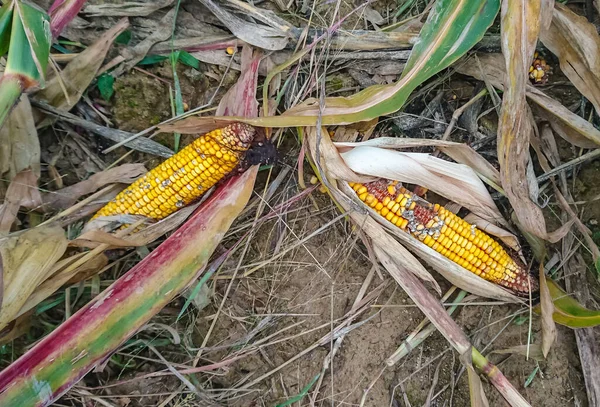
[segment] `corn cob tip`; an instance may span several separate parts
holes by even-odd
[[[538,283],[519,260],[509,255],[507,251],[491,237],[438,204],[433,205],[404,188],[398,182],[381,179],[367,184],[349,183],[350,187],[355,191],[359,199],[393,224],[405,231],[445,257],[484,279],[509,289],[519,295],[525,296],[538,290]]]

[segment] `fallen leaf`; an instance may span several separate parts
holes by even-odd
[[[0,235],[8,233],[17,216],[20,207],[25,207],[31,209],[40,207],[42,202],[41,196],[37,185],[38,177],[30,170],[26,170],[17,174],[11,182],[7,190],[3,204],[0,205]]]
[[[594,148],[600,146],[600,131],[594,127],[592,123],[572,112],[560,103],[528,83],[525,87],[527,98],[535,103],[533,107],[536,113],[548,121],[556,133],[569,142],[579,147],[586,148]],[[497,89],[504,90],[504,79],[507,71],[503,67],[503,58],[501,54],[479,54],[465,59],[462,63],[455,64],[457,72],[476,78],[490,84]]]
[[[0,329],[4,328],[17,316],[19,311],[28,298],[47,277],[56,263],[64,253],[67,247],[67,240],[63,230],[58,226],[47,226],[30,229],[15,236],[0,238],[0,256],[3,268],[3,299],[0,311]]]
[[[543,266],[540,265],[539,275],[540,281],[540,301],[541,315],[542,337],[542,352],[544,357],[547,357],[549,351],[552,345],[555,341],[557,337],[556,325],[553,319],[554,306],[546,280]]]
[[[108,264],[108,258],[103,254],[94,257],[67,273],[62,273],[66,268],[80,258],[86,255],[86,252],[82,252],[61,260],[55,264],[51,271],[48,273],[49,277],[34,290],[20,309],[17,315],[19,317],[24,314],[33,309],[44,300],[52,295],[61,287],[67,284],[71,285],[84,280],[98,273],[104,267]]]
[[[64,209],[72,205],[82,196],[94,192],[104,186],[111,183],[121,183],[130,184],[142,175],[146,173],[147,171],[143,164],[125,164],[92,175],[88,179],[60,190],[46,193],[43,197],[44,205],[55,210]]]
[[[211,0],[200,0],[202,4],[210,10],[234,35],[247,43],[263,49],[275,51],[283,49],[287,45],[289,38],[288,34],[280,29],[265,25],[260,25],[254,22],[247,21],[226,10],[221,6]]]
[[[27,95],[22,95],[18,103],[8,116],[6,121],[0,130],[0,175],[11,181],[19,172],[31,168],[38,178],[40,174],[40,161],[41,151],[37,132],[33,118],[31,106]]]

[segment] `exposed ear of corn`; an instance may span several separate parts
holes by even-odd
[[[401,186],[396,181],[381,180],[365,184],[353,183],[349,184],[361,200],[390,222],[407,232],[444,256],[468,270],[485,279],[520,294],[526,294],[537,289],[536,281],[531,278],[526,268],[517,260],[513,259],[501,245],[489,236],[438,204],[432,205]]]
[[[537,51],[536,51],[534,55],[534,60],[532,64],[529,69],[529,78],[533,84],[545,84],[548,80],[549,74],[551,71],[551,67],[547,63],[545,59],[541,57]]]
[[[215,130],[201,136],[192,143],[133,183],[95,214],[93,218],[120,214],[143,215],[155,219],[161,219],[171,214],[180,208],[191,203],[199,198],[209,189],[234,170],[240,163],[255,137],[257,131],[252,127],[242,123],[234,123],[224,128]]]

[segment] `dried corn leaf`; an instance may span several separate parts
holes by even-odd
[[[260,25],[254,22],[247,21],[228,11],[222,6],[211,0],[200,0],[202,4],[210,10],[234,35],[247,43],[263,49],[275,51],[283,49],[287,44],[289,39],[289,35],[281,29],[265,25]]]
[[[173,4],[174,0],[154,0],[151,2],[142,2],[128,1],[118,4],[109,3],[101,4],[87,4],[83,10],[83,13],[90,17],[99,17],[103,16],[110,17],[132,17],[147,16],[160,9],[164,8]]]
[[[586,148],[592,148],[600,146],[600,131],[594,127],[592,123],[577,115],[558,102],[530,84],[526,84],[526,97],[537,105],[536,113],[540,113],[551,124],[554,131],[566,140],[579,147]],[[502,54],[477,54],[476,56],[468,58],[462,63],[456,65],[456,70],[461,73],[489,83],[497,89],[503,90],[505,73],[502,61]]]
[[[541,314],[542,336],[542,352],[544,357],[547,357],[549,351],[557,336],[556,326],[553,318],[554,306],[546,280],[543,267],[544,266],[540,265],[539,275],[540,287],[540,304]]]
[[[11,180],[20,172],[27,169],[33,169],[33,171],[39,178],[40,172],[40,158],[41,152],[36,128],[33,119],[31,106],[27,95],[22,95],[18,103],[8,116],[6,121],[0,130],[0,175],[9,180]]]
[[[56,210],[64,209],[74,204],[80,197],[91,193],[110,183],[123,183],[130,184],[142,175],[147,172],[143,164],[124,164],[95,174],[89,177],[88,179],[57,191],[46,193],[43,198],[44,205]]]
[[[153,31],[145,38],[140,42],[134,46],[125,48],[121,53],[121,56],[126,60],[111,73],[114,77],[117,77],[128,71],[144,58],[152,47],[156,44],[162,41],[165,41],[171,37],[172,33],[172,29],[177,12],[177,7],[172,7],[156,24]]]
[[[595,26],[584,17],[576,14],[564,5],[556,3],[551,26],[546,30],[542,30],[540,40],[551,52],[558,56],[561,70],[581,93],[594,105],[596,112],[600,115],[600,39]]]
[[[17,317],[23,315],[56,292],[59,288],[66,284],[73,284],[79,281],[82,281],[98,273],[104,267],[108,264],[108,258],[103,254],[94,257],[72,270],[66,268],[88,253],[83,252],[59,261],[52,269],[49,273],[49,277],[42,283],[38,286],[23,305],[19,311]]]
[[[67,111],[71,109],[79,100],[83,93],[94,79],[107,53],[117,36],[125,30],[129,25],[127,19],[122,19],[113,27],[104,33],[95,43],[84,50],[63,69],[61,73],[47,82],[46,88],[36,93],[35,98],[46,102],[56,108]],[[46,119],[38,126],[48,125],[52,120]]]
[[[21,172],[14,177],[7,190],[3,204],[0,205],[0,235],[6,234],[10,231],[11,227],[17,216],[20,207],[25,207],[30,209],[37,208],[41,205],[42,200],[37,185],[38,178],[31,169]]]
[[[29,297],[43,281],[47,279],[55,264],[65,252],[67,244],[63,229],[57,226],[48,226],[30,229],[18,235],[0,239],[0,257],[3,268],[3,292],[2,307],[0,311],[0,329],[4,328],[18,315],[19,311]]]
[[[542,347],[538,344],[534,344],[524,345],[519,345],[511,347],[504,349],[494,350],[490,353],[497,354],[512,354],[521,355],[526,357],[531,358],[537,361],[544,361],[545,357],[542,351]]]
[[[502,49],[505,59],[506,77],[498,130],[498,158],[500,165],[501,184],[521,224],[528,232],[541,237],[546,236],[546,224],[541,210],[530,198],[530,189],[526,179],[527,167],[529,160],[529,141],[533,128],[528,113],[526,98],[527,73],[533,56],[540,28],[541,1],[503,0],[501,11]]]

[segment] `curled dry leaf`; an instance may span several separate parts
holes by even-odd
[[[125,48],[121,54],[125,61],[115,69],[112,73],[113,76],[117,77],[128,71],[144,58],[152,47],[156,44],[162,41],[165,41],[171,37],[172,29],[177,12],[177,7],[173,7],[156,23],[157,25],[149,36],[134,46]]]
[[[600,131],[591,123],[574,113],[558,102],[528,83],[525,87],[527,98],[535,103],[536,107],[535,111],[549,122],[556,133],[569,142],[579,147],[586,148],[594,148],[600,146]],[[504,90],[504,79],[506,70],[502,67],[503,58],[501,54],[477,54],[456,65],[457,72],[468,75],[491,84],[496,89]]]
[[[80,53],[64,68],[60,74],[55,76],[47,82],[47,86],[42,90],[35,94],[36,99],[44,101],[58,109],[68,111],[78,102],[83,93],[94,79],[116,37],[126,29],[129,25],[127,19],[122,19],[117,24],[107,31],[93,44]],[[41,126],[49,124],[51,120],[47,119],[37,125]]]
[[[117,237],[112,234],[104,232],[100,230],[110,219],[104,221],[100,219],[95,219],[87,223],[81,235],[76,239],[71,241],[70,245],[79,247],[94,248],[102,244],[108,245],[111,247],[137,247],[144,246],[154,241],[165,234],[175,229],[183,223],[187,218],[202,202],[187,206],[179,210],[166,218],[154,223],[150,224],[126,237]],[[135,218],[141,218],[131,216],[129,222],[124,219],[121,219],[126,223],[135,222]]]
[[[3,299],[0,311],[0,329],[6,327],[18,314],[21,308],[26,302],[29,297],[43,281],[47,279],[55,264],[64,253],[67,247],[67,240],[62,229],[56,225],[30,229],[18,235],[0,239],[0,253],[3,269]]]
[[[46,193],[43,198],[44,205],[55,210],[64,209],[74,204],[80,197],[91,193],[110,183],[123,183],[130,184],[146,172],[146,169],[143,164],[124,164],[95,174],[89,177],[88,179],[57,191]]]
[[[18,211],[20,207],[25,207],[31,209],[40,207],[42,200],[37,185],[38,177],[30,170],[26,170],[19,173],[11,182],[7,190],[3,204],[0,205],[0,235],[6,234],[10,231],[11,227],[17,216]]]
[[[31,168],[38,178],[40,174],[40,159],[41,153],[39,141],[35,124],[33,119],[31,106],[27,95],[22,95],[19,101],[7,118],[6,122],[0,129],[0,175],[11,181],[19,172]]]
[[[546,280],[543,266],[540,265],[539,275],[540,283],[540,304],[541,314],[542,336],[542,353],[544,357],[547,357],[549,351],[557,336],[556,326],[553,318],[554,306]]]
[[[529,118],[525,91],[528,80],[527,74],[534,52],[539,32],[541,0],[522,1],[518,0],[503,0],[501,11],[502,48],[505,59],[506,77],[498,130],[498,158],[500,165],[501,184],[522,226],[529,232],[541,237],[546,236],[546,225],[541,209],[530,198],[530,188],[526,181],[527,166],[530,159],[529,152],[529,141],[533,128]]]
[[[552,23],[549,28],[541,32],[540,39],[545,46],[558,57],[561,70],[579,91],[594,105],[596,112],[600,115],[600,38],[595,26],[584,17],[576,14],[563,4],[557,3],[554,8]]]

